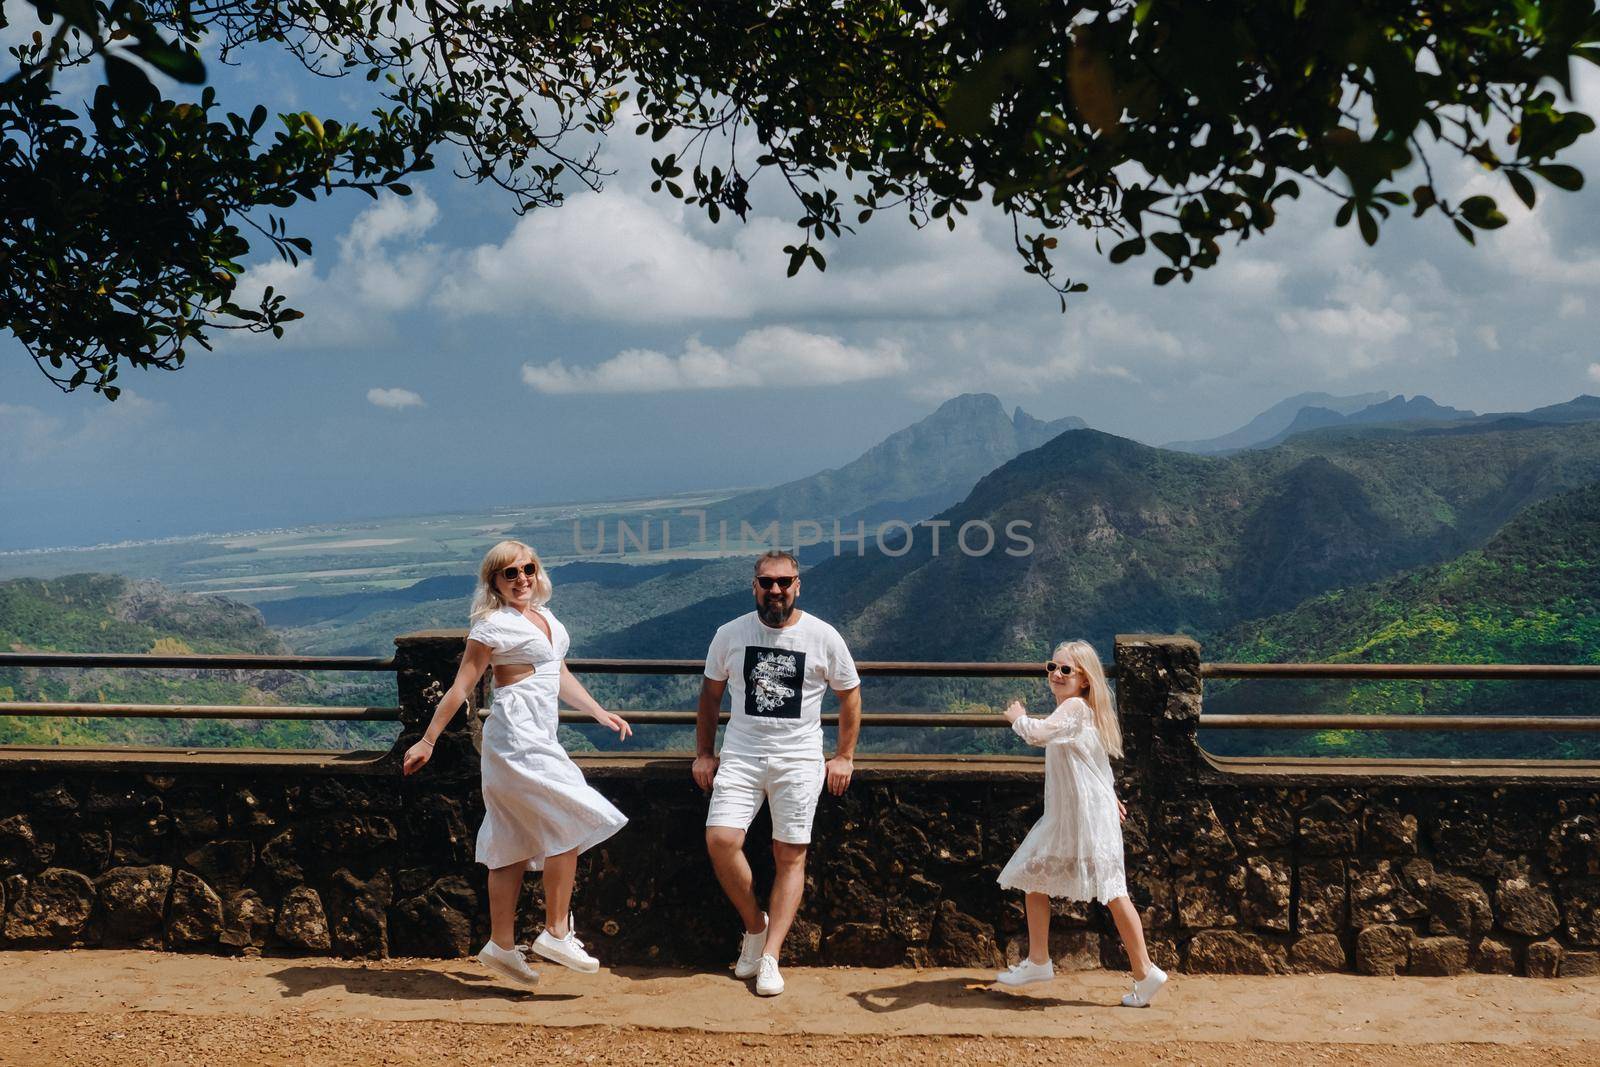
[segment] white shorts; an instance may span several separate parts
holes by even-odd
[[[714,782],[706,825],[748,830],[765,797],[769,805],[774,840],[789,844],[809,844],[815,810],[825,781],[824,762],[820,756],[786,757],[752,757],[731,755],[722,757]]]

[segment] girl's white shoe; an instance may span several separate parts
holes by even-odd
[[[1012,987],[1022,986],[1036,982],[1047,981],[1054,978],[1053,962],[1048,960],[1043,963],[1035,964],[1025,957],[1016,964],[997,975],[996,980],[999,984]]]
[[[1141,1008],[1149,1006],[1166,982],[1168,975],[1159,968],[1152,965],[1144,978],[1133,983],[1133,991],[1120,999],[1123,1006]]]

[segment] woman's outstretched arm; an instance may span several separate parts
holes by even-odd
[[[631,727],[622,717],[603,708],[562,661],[558,693],[559,699],[575,709],[591,716],[599,723],[618,733],[618,740],[626,740],[631,734]]]

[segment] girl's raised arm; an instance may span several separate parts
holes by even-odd
[[[1071,698],[1062,703],[1050,716],[1043,718],[1029,717],[1018,702],[1007,709],[1006,715],[1011,721],[1014,732],[1029,744],[1043,746],[1056,741],[1069,742],[1077,740],[1092,719],[1090,710],[1085,702],[1078,698]]]

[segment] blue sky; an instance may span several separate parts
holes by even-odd
[[[447,157],[411,198],[348,196],[294,210],[290,223],[315,241],[316,254],[298,268],[261,256],[252,262],[253,285],[274,284],[309,315],[282,340],[230,337],[177,373],[128,373],[121,401],[57,393],[9,337],[0,338],[0,548],[71,544],[354,518],[777,482],[841,463],[961,391],[990,391],[1044,419],[1079,414],[1094,427],[1152,443],[1222,434],[1284,397],[1302,391],[1419,393],[1475,411],[1526,408],[1600,390],[1600,191],[1545,195],[1532,215],[1466,165],[1446,165],[1451,185],[1496,192],[1512,223],[1468,249],[1438,217],[1393,222],[1373,250],[1330,222],[1336,204],[1310,191],[1267,237],[1225,249],[1222,265],[1190,285],[1152,286],[1150,257],[1111,267],[1078,234],[1062,234],[1062,263],[1092,288],[1061,314],[1053,294],[1021,272],[1004,219],[981,211],[948,234],[884,216],[828,248],[829,271],[785,278],[792,210],[773,187],[760,187],[750,222],[713,224],[649,189],[651,145],[623,120],[603,160],[617,172],[600,194],[576,190],[563,207],[516,217],[507,194],[450,177]],[[256,54],[234,70],[211,66],[224,99],[244,111],[256,97],[333,117],[361,112],[359,84],[312,81]],[[1600,148],[1589,144],[1573,160],[1600,183]],[[1600,77],[1582,70],[1579,99],[1600,100]]]

